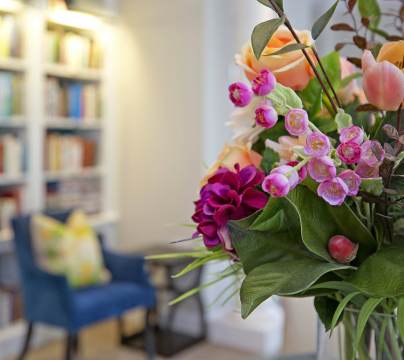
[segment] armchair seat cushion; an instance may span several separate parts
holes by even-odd
[[[77,329],[95,322],[119,316],[126,311],[138,307],[143,307],[150,308],[154,306],[155,300],[154,290],[151,286],[141,285],[131,282],[111,282],[109,284],[94,286],[74,291],[73,298],[75,318],[73,327]]]

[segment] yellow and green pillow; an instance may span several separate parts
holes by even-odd
[[[77,210],[71,214],[66,223],[59,222],[53,218],[42,215],[34,215],[31,222],[32,230],[32,237],[35,254],[39,265],[45,270],[51,273],[65,275],[70,285],[75,288],[99,284],[107,282],[111,276],[104,265],[101,248],[96,234],[90,225],[84,212]]]

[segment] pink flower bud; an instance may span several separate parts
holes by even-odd
[[[299,176],[297,171],[292,167],[288,165],[283,165],[272,169],[271,174],[280,174],[284,175],[288,178],[291,190],[295,188],[298,185],[299,181]]]
[[[360,145],[363,141],[364,137],[364,131],[359,127],[354,125],[349,127],[340,130],[340,136],[339,138],[341,143],[345,143],[352,142],[356,143]]]
[[[293,109],[289,111],[285,117],[285,127],[286,129],[291,135],[298,136],[302,135],[306,133],[308,129],[308,125],[309,121],[307,112],[305,110],[301,109]]]
[[[252,92],[248,86],[243,83],[239,82],[237,82],[229,86],[229,96],[234,105],[238,107],[244,107],[248,105],[252,99]]]
[[[308,172],[311,178],[318,182],[322,182],[334,178],[336,175],[336,168],[333,161],[330,157],[325,156],[320,158],[312,158],[309,162],[307,166]]]
[[[337,151],[338,155],[342,162],[346,164],[353,164],[359,162],[359,161],[361,157],[361,146],[354,142],[349,142],[347,143],[342,143],[337,147]]]
[[[344,236],[340,235],[334,235],[329,241],[328,246],[328,250],[331,257],[339,263],[347,264],[353,261],[356,257],[358,251],[359,245],[354,243],[350,240]]]
[[[340,205],[343,203],[349,191],[348,187],[342,179],[336,177],[330,180],[326,180],[320,184],[317,190],[318,195],[324,199],[328,203],[333,206]]]
[[[298,170],[299,180],[300,178],[299,182],[301,182],[305,180],[307,176],[307,168],[305,165]],[[286,164],[293,167],[299,164],[299,162],[297,161],[291,161]]]
[[[385,152],[382,146],[378,141],[374,140],[368,140],[363,143],[361,147],[362,152],[361,161],[371,167],[375,167],[380,165],[383,163]]]
[[[370,166],[366,164],[367,163],[361,161],[357,166],[355,169],[355,173],[359,175],[362,178],[374,178],[379,177],[379,167],[378,165],[374,166]]]
[[[376,62],[372,54],[369,50],[365,50],[362,60],[363,78],[363,88],[369,102],[381,110],[392,111],[396,111],[402,103],[404,98],[404,73],[396,66],[388,61]]]
[[[361,184],[361,180],[360,176],[356,174],[353,170],[345,170],[338,175],[338,177],[344,181],[348,188],[348,195],[351,196],[355,196],[358,194],[360,185]]]
[[[255,110],[256,118],[255,116],[256,124],[265,128],[271,128],[277,123],[278,119],[278,115],[276,111],[272,106],[265,104],[260,106]]]
[[[288,178],[284,175],[278,173],[274,173],[267,176],[264,180],[262,186],[263,190],[268,193],[272,196],[275,197],[283,197],[285,196],[289,193],[290,189],[290,183]]]
[[[331,149],[331,147],[329,139],[325,134],[318,132],[313,132],[307,136],[306,143],[304,150],[307,155],[314,157],[322,157],[328,155]]]
[[[254,93],[258,96],[265,96],[271,92],[272,91],[273,91],[276,85],[276,79],[274,75],[270,71],[266,70],[262,70],[258,76],[252,81],[252,89]]]

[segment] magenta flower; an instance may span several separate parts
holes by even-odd
[[[234,172],[225,168],[220,168],[208,179],[208,183],[201,188],[200,193],[200,198],[195,203],[195,212],[192,218],[194,222],[198,224],[197,231],[203,238],[205,246],[209,248],[220,246],[229,251],[233,251],[232,247],[226,232],[226,226],[229,220],[237,220],[245,217],[264,207],[267,202],[267,196],[256,187],[261,184],[264,177],[264,173],[251,165],[240,169],[237,164]]]
[[[354,125],[349,127],[340,130],[340,136],[339,138],[341,143],[344,143],[353,142],[359,145],[363,142],[364,136],[364,131],[359,127]]]
[[[280,174],[285,175],[288,179],[289,180],[290,190],[294,189],[298,184],[300,179],[299,176],[298,172],[291,166],[287,165],[282,165],[280,166],[275,168],[271,170],[270,174]]]
[[[353,164],[359,162],[359,161],[361,157],[361,146],[354,142],[348,142],[346,143],[341,143],[337,148],[337,153],[342,162],[346,164]]]
[[[274,75],[270,71],[266,70],[262,70],[258,76],[252,81],[252,89],[255,95],[260,96],[264,96],[268,95],[271,91],[273,91],[276,85],[276,79]]]
[[[318,182],[322,182],[334,178],[336,175],[336,168],[333,161],[330,157],[325,156],[320,158],[313,158],[309,161],[307,166],[308,172],[311,178]]]
[[[308,130],[308,126],[309,122],[308,115],[306,111],[302,109],[293,109],[289,111],[285,117],[285,127],[286,129],[291,135],[298,136],[305,134]]]
[[[361,177],[352,170],[345,170],[339,174],[338,177],[344,181],[348,188],[348,195],[351,196],[355,196],[358,194],[361,182]]]
[[[313,132],[307,136],[306,143],[304,150],[307,155],[314,157],[322,157],[328,155],[331,149],[331,147],[329,139],[326,135],[320,132]]]
[[[370,166],[366,164],[367,163],[361,161],[356,167],[355,169],[355,173],[359,175],[362,178],[372,178],[379,177],[379,166]]]
[[[229,86],[229,97],[233,104],[238,107],[244,107],[248,105],[251,101],[252,99],[252,92],[248,86],[243,83],[239,82],[235,83],[234,83]]]
[[[328,250],[331,257],[338,262],[343,264],[347,264],[351,262],[356,258],[359,246],[359,245],[354,243],[343,235],[334,235],[329,241],[328,246]]]
[[[361,162],[363,162],[367,165],[371,167],[379,166],[383,163],[385,152],[382,146],[378,141],[374,140],[367,140],[362,144],[361,149],[362,151]]]
[[[262,186],[263,190],[268,193],[273,197],[283,197],[287,195],[291,189],[289,179],[285,175],[278,173],[274,173],[269,175],[264,179]]]
[[[299,182],[301,182],[305,180],[307,176],[307,168],[308,167],[304,166],[298,170],[299,180]],[[299,164],[299,162],[297,161],[291,161],[286,164],[293,167]]]
[[[317,191],[318,195],[324,199],[328,203],[333,206],[340,205],[343,203],[349,191],[348,187],[342,179],[336,177],[330,180],[326,180],[319,185]]]
[[[265,104],[264,104],[260,106],[255,110],[256,118],[255,116],[256,124],[265,128],[271,128],[277,123],[278,119],[278,115],[276,111],[272,106]]]

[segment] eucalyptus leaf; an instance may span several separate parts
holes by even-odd
[[[272,19],[256,25],[252,33],[251,42],[254,54],[257,59],[259,59],[262,53],[275,32],[284,22],[284,17],[280,18]]]
[[[338,132],[342,129],[348,127],[350,127],[352,124],[352,119],[351,115],[347,114],[343,109],[338,109],[338,112],[336,116],[335,117],[335,121],[337,125],[337,128]]]
[[[297,294],[307,289],[319,279],[323,275],[330,272],[350,268],[347,265],[324,262],[316,259],[315,258],[296,258],[289,260],[281,260],[267,263],[255,268],[249,272],[243,282],[240,292],[242,317],[245,318],[264,301],[274,295],[278,295],[285,296]]]
[[[356,272],[347,280],[359,290],[370,297],[400,297],[404,296],[404,269],[403,265],[404,253],[404,245],[392,245],[377,252],[364,261]]]
[[[272,102],[272,104],[279,115],[286,115],[291,109],[298,108],[300,109],[304,107],[302,101],[295,91],[290,88],[284,86],[277,82],[275,89],[267,96]]]
[[[312,28],[312,36],[314,40],[318,38],[331,19],[334,13],[339,2],[339,0],[337,0],[327,11],[316,20]]]
[[[362,307],[359,314],[357,324],[355,340],[355,348],[358,349],[360,341],[367,323],[370,317],[376,308],[383,300],[383,298],[369,298]]]
[[[357,217],[351,209],[345,204],[338,206],[332,206],[328,204],[316,194],[304,186],[299,186],[287,195],[287,200],[292,204],[299,216],[303,243],[313,253],[328,261],[333,261],[330,256],[327,249],[328,243],[330,238],[335,235],[343,235],[348,237],[354,242],[359,244],[358,257],[360,262],[367,258],[372,252],[376,250],[377,244],[371,233]]]
[[[275,52],[269,54],[265,54],[262,56],[274,56],[281,55],[287,53],[304,49],[308,48],[310,46],[300,43],[296,43],[294,44],[290,44],[283,47],[279,50]]]

